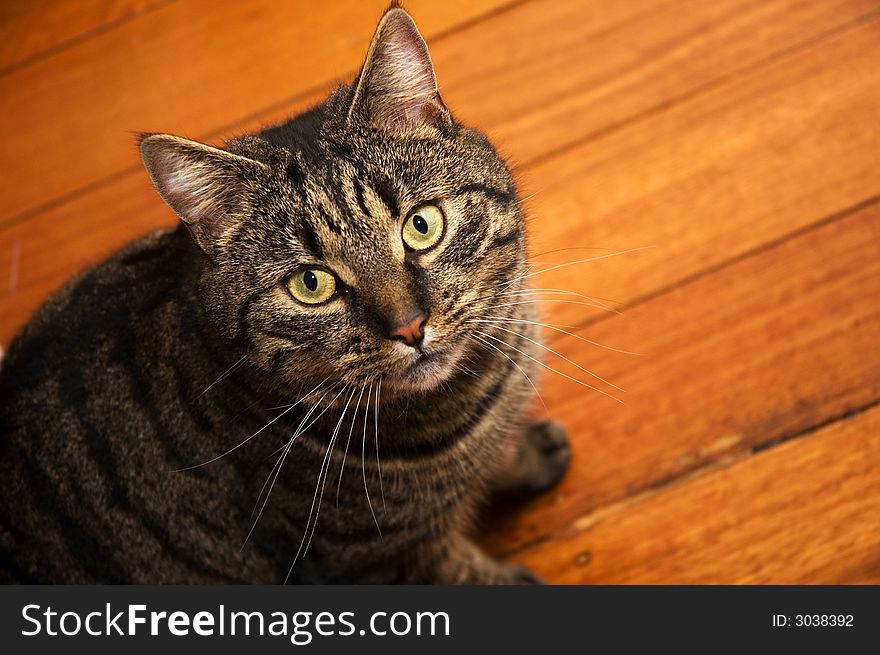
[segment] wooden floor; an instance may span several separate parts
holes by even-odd
[[[483,541],[491,551],[530,566],[554,583],[880,583],[880,0],[629,0],[407,1],[428,40],[445,100],[461,119],[486,130],[514,165],[530,217],[532,252],[538,268],[623,251],[632,252],[547,271],[537,284],[609,299],[619,313],[559,301],[544,304],[546,320],[576,335],[549,332],[547,365],[619,397],[623,404],[548,371],[541,386],[546,411],[568,425],[574,449],[572,471],[558,489],[526,506],[489,519]],[[363,56],[384,1],[311,2],[172,0],[5,1],[0,10],[0,343],[7,343],[38,305],[69,277],[140,234],[175,222],[150,186],[133,146],[136,131],[169,131],[213,143],[305,108],[341,79],[351,79]],[[621,393],[573,367],[568,358],[627,391]]]

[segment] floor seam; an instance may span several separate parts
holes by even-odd
[[[696,479],[730,467],[761,453],[773,450],[777,446],[810,436],[825,428],[840,422],[852,420],[880,405],[880,399],[874,399],[869,402],[847,409],[825,419],[788,433],[761,441],[738,450],[728,452],[719,457],[655,481],[625,496],[602,504],[587,513],[573,517],[567,526],[555,532],[537,537],[497,556],[504,558],[513,557],[542,544],[585,532],[610,517],[616,515],[632,506],[639,505],[657,495],[675,489]],[[586,526],[582,527],[569,527],[580,522]],[[591,522],[590,517],[596,517]]]

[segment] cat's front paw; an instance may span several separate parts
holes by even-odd
[[[540,585],[545,584],[541,578],[527,568],[514,564],[501,564],[498,569],[493,584],[502,585]]]
[[[533,496],[548,490],[560,482],[569,467],[570,461],[570,448],[565,428],[557,421],[536,421],[526,425],[519,450],[511,468],[503,473],[497,482],[494,491],[496,497],[515,500]]]

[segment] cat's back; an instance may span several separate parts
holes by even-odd
[[[195,283],[190,242],[180,231],[155,233],[138,241],[68,284],[37,313],[13,344],[0,366],[0,471],[5,485],[0,507],[0,552],[5,577],[21,581],[92,582],[127,582],[147,579],[216,580],[219,575],[199,555],[205,531],[222,531],[222,525],[193,525],[191,518],[181,517],[173,535],[167,518],[185,504],[177,502],[184,495],[197,493],[200,484],[210,488],[217,480],[167,475],[175,463],[189,455],[180,453],[176,427],[183,424],[178,403],[168,402],[176,391],[168,388],[168,375],[156,363],[181,354],[168,351],[178,342],[181,296]],[[181,568],[171,553],[184,556],[188,563]]]
[[[40,419],[31,413],[40,404],[52,406],[72,401],[59,387],[89,364],[100,351],[132,341],[138,320],[149,315],[156,305],[171,301],[175,287],[173,281],[185,273],[174,261],[187,261],[176,252],[187,246],[186,241],[175,232],[162,231],[142,238],[104,262],[88,270],[67,284],[40,308],[13,342],[0,365],[0,392],[4,400],[0,415],[6,430],[24,427],[22,419]],[[49,393],[53,386],[56,393]]]

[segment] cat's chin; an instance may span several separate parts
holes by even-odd
[[[458,369],[457,363],[461,355],[460,348],[438,350],[434,349],[427,352],[415,350],[400,343],[399,347],[405,358],[399,374],[386,377],[386,386],[401,392],[427,392],[432,391],[455,374]]]

